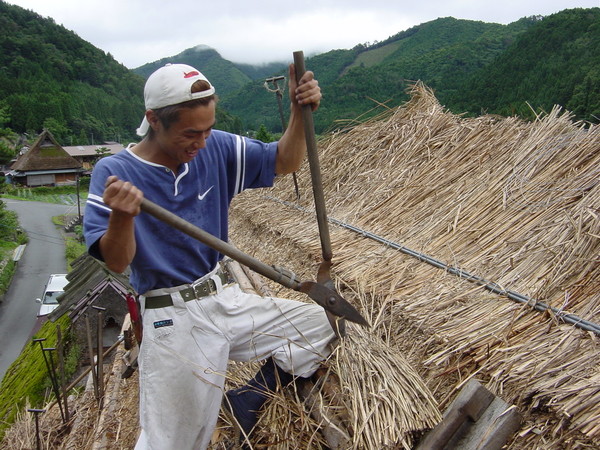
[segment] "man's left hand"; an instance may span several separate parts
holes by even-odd
[[[310,104],[313,111],[318,110],[322,96],[318,81],[314,77],[314,73],[311,71],[306,71],[299,82],[300,83],[296,83],[295,69],[294,64],[290,64],[289,69],[289,84],[290,100],[293,105],[299,105],[301,106]]]

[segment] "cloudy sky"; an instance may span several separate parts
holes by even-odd
[[[293,51],[302,50],[307,55],[339,48],[348,49],[358,44],[380,41],[416,25],[441,17],[450,17],[506,24],[527,16],[538,15],[546,16],[565,9],[579,7],[587,8],[600,6],[600,0],[405,0],[307,0],[294,2],[263,0],[219,0],[212,2],[196,0],[7,0],[8,2],[34,11],[44,17],[50,17],[97,47],[112,54],[116,60],[131,68],[177,54],[186,49],[198,45],[207,45],[214,48],[225,58],[235,62],[259,63],[291,60]]]

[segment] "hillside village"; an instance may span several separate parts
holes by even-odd
[[[90,175],[96,160],[104,156],[117,153],[124,148],[121,144],[111,142],[98,145],[74,146],[62,146],[48,129],[44,129],[30,146],[23,146],[13,160],[2,170],[8,184],[16,184],[29,187],[48,186],[75,185],[79,176]]]
[[[519,411],[518,428],[507,437],[506,449],[571,449],[600,447],[600,314],[600,129],[574,120],[570,114],[557,108],[531,122],[488,115],[475,118],[460,117],[445,110],[428,88],[419,83],[412,87],[410,102],[355,127],[318,141],[333,247],[333,275],[338,291],[369,319],[371,328],[352,326],[328,362],[316,392],[284,391],[264,412],[252,447],[285,449],[324,448],[416,448],[472,379],[506,404],[506,411]],[[297,200],[291,177],[280,179],[273,189],[242,193],[233,203],[231,240],[237,247],[269,264],[283,265],[305,279],[314,279],[321,257],[308,166],[298,172],[300,196]],[[91,378],[87,378],[87,390],[73,391],[69,399],[74,416],[67,426],[62,425],[57,406],[50,399],[40,423],[44,448],[131,449],[137,433],[137,371],[128,369],[131,341],[124,340],[104,362],[104,406],[99,409]],[[34,448],[35,430],[33,415],[24,412],[2,441],[3,449]],[[245,288],[267,294],[308,299],[236,267]],[[211,449],[229,448],[233,428],[224,416],[215,433]],[[235,385],[253,368],[235,365],[229,369],[228,383]]]

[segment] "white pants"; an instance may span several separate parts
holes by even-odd
[[[209,443],[219,414],[228,360],[242,361],[263,360],[271,355],[279,367],[293,375],[309,377],[329,354],[328,345],[335,336],[323,309],[315,304],[275,298],[266,298],[242,292],[237,284],[222,286],[219,277],[213,277],[218,287],[218,294],[185,303],[177,292],[172,294],[175,305],[163,308],[144,310],[144,297],[141,297],[143,316],[143,340],[139,356],[140,394],[140,418],[142,431],[135,450],[190,450],[205,449]]]

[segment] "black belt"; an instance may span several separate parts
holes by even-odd
[[[204,280],[205,281],[178,291],[185,302],[209,296],[217,292],[217,287],[215,281],[211,279]],[[173,302],[171,294],[165,294],[163,295],[153,296],[145,298],[145,309],[154,309],[167,307],[173,305]],[[216,274],[221,280],[223,284],[227,284],[227,275],[219,270]]]

